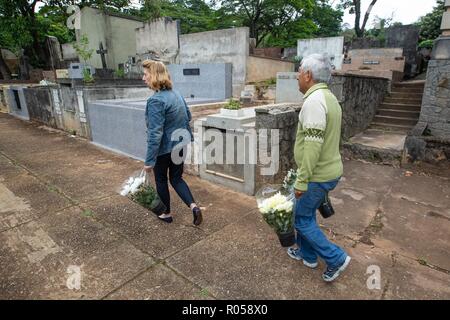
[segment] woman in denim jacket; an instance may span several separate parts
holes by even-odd
[[[159,196],[167,208],[166,213],[157,217],[170,224],[173,220],[170,209],[170,196],[168,186],[168,179],[179,196],[193,212],[193,225],[200,225],[202,221],[202,214],[194,199],[188,186],[182,177],[184,164],[183,146],[192,141],[193,137],[190,127],[191,114],[185,101],[180,94],[172,90],[172,84],[167,68],[162,62],[149,60],[143,61],[144,73],[143,79],[150,89],[154,90],[155,94],[148,99],[146,109],[147,139],[147,150],[144,169],[148,172],[154,171],[156,187]]]

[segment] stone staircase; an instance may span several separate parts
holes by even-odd
[[[344,156],[348,158],[360,159],[373,162],[395,165],[400,165],[402,158],[405,140],[408,131],[416,125],[419,120],[425,81],[411,81],[407,82],[394,83],[391,92],[379,107],[376,116],[368,129],[361,133],[353,137],[347,142],[344,143]]]
[[[411,81],[409,82],[402,82],[394,83],[390,94],[384,100],[380,106],[376,115],[370,127],[372,129],[376,129],[385,131],[406,132],[413,128],[417,123],[419,119],[424,88],[425,81]]]

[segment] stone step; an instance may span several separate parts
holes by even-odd
[[[395,98],[401,98],[414,99],[418,99],[422,100],[423,94],[423,92],[408,93],[406,92],[391,91],[391,93],[386,97]]]
[[[403,110],[389,109],[381,108],[383,109],[378,109],[378,111],[377,115],[383,116],[387,116],[405,118],[413,118],[418,120],[420,115],[420,111]]]
[[[392,87],[391,90],[392,91],[400,92],[413,93],[423,93],[424,89],[424,87]]]
[[[377,123],[385,123],[392,124],[407,125],[413,126],[418,123],[418,119],[415,118],[401,117],[384,116],[376,115],[374,118],[374,122]]]
[[[424,88],[425,84],[425,80],[421,81],[417,81],[405,82],[399,82],[393,83],[392,87],[401,88],[415,88],[419,87]]]
[[[408,104],[421,106],[422,102],[422,99],[408,98],[400,98],[386,97],[384,100],[385,103],[404,104]]]
[[[414,126],[402,125],[389,124],[372,122],[370,126],[369,125],[369,129],[385,131],[386,132],[404,133],[408,133]]]
[[[423,94],[423,88],[392,88],[391,91],[391,93],[406,93],[419,94]]]
[[[420,112],[421,110],[421,105],[408,104],[392,103],[387,103],[383,102],[380,106],[379,109],[386,109],[399,110],[412,111],[416,111]]]
[[[380,163],[392,165],[398,165],[401,163],[402,155],[402,151],[389,149],[385,149],[377,148],[356,143],[347,142],[343,144],[343,153],[344,157],[348,158],[353,159],[363,160],[375,163]]]

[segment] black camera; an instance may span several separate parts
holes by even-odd
[[[320,206],[318,209],[323,218],[325,219],[329,218],[335,214],[334,208],[333,208],[330,200],[328,194],[326,194],[324,201]]]

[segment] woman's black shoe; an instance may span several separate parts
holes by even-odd
[[[199,207],[196,207],[192,209],[193,213],[193,224],[197,226],[201,224],[202,222],[202,213]]]
[[[163,218],[159,216],[157,216],[158,218],[159,219],[167,223],[171,223],[173,222],[173,218],[172,216],[164,218]]]

